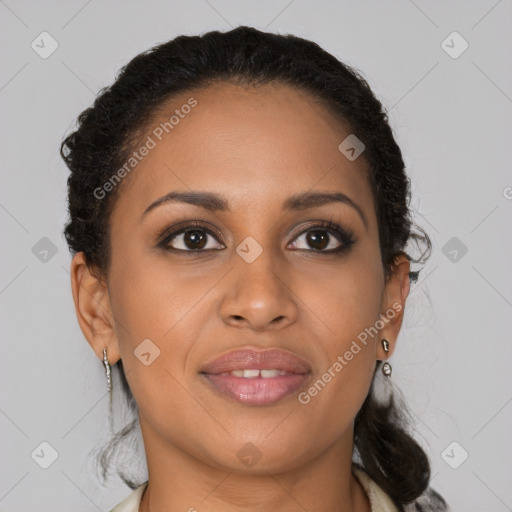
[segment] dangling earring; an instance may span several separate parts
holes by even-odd
[[[389,378],[390,377],[392,372],[392,368],[390,364],[386,361],[383,366],[382,369],[383,374],[387,377]]]
[[[107,381],[107,386],[108,392],[110,392],[112,387],[111,384],[111,369],[107,356],[107,351],[105,347],[103,350],[103,361],[105,368],[106,375]]]
[[[392,368],[390,364],[386,361],[383,365],[382,370],[382,372],[385,376],[389,378],[390,377],[392,372]],[[383,338],[382,342],[383,348],[385,352],[389,352],[390,351],[389,346],[389,341]]]

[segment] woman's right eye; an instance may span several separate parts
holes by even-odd
[[[191,228],[182,228],[170,234],[159,244],[166,249],[172,251],[191,252],[195,252],[211,250],[218,250],[224,248],[223,244],[212,242],[217,239],[211,231],[203,227],[195,227]]]

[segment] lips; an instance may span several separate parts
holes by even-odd
[[[278,349],[272,349],[261,351],[248,349],[233,351],[219,357],[204,365],[200,372],[208,383],[219,394],[234,400],[244,405],[257,406],[267,406],[275,403],[294,393],[307,383],[311,374],[311,367],[306,361],[288,352]]]
[[[303,374],[310,373],[311,369],[310,365],[304,360],[288,352],[278,349],[270,349],[262,351],[257,351],[249,349],[243,349],[230,352],[221,356],[206,364],[202,367],[201,372],[212,375],[216,375],[237,370],[248,370],[252,369],[267,370],[277,370],[295,374]]]

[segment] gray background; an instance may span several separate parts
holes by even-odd
[[[71,258],[61,233],[66,217],[66,179],[68,172],[58,154],[59,143],[81,110],[89,106],[100,88],[111,83],[118,69],[139,52],[181,34],[194,34],[246,24],[265,30],[296,34],[312,39],[344,61],[360,69],[387,108],[413,182],[415,220],[427,229],[434,242],[433,254],[408,301],[407,316],[392,363],[394,382],[403,390],[417,423],[416,437],[432,458],[433,484],[457,512],[512,510],[512,393],[511,378],[512,248],[511,231],[512,209],[511,136],[512,106],[512,0],[458,1],[260,1],[204,0],[155,2],[129,1],[26,1],[0,0],[2,153],[0,207],[2,263],[0,273],[0,306],[2,326],[0,417],[1,444],[0,511],[106,511],[127,494],[129,489],[114,483],[110,489],[99,488],[86,463],[86,453],[105,437],[107,405],[103,368],[84,339],[78,325],[71,296],[69,269]],[[30,45],[45,30],[59,43],[56,51],[44,60]],[[38,446],[46,440],[59,455],[47,470],[40,467],[30,455],[34,450],[49,462],[49,450]],[[455,59],[446,50],[457,53],[463,48],[461,39],[446,39],[455,30],[468,42],[469,48]],[[42,252],[50,242],[55,246],[56,254]],[[464,451],[470,455],[462,464]]]

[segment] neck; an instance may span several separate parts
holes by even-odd
[[[185,511],[192,512],[212,512],[220,510],[227,512],[292,512],[308,510],[319,512],[370,512],[371,508],[366,493],[357,479],[352,473],[352,430],[327,450],[312,460],[308,459],[286,468],[265,466],[262,458],[255,467],[244,472],[227,467],[216,466],[214,462],[208,463],[206,454],[200,459],[156,436],[141,416],[141,423],[148,466],[149,482],[141,501],[139,512]]]

